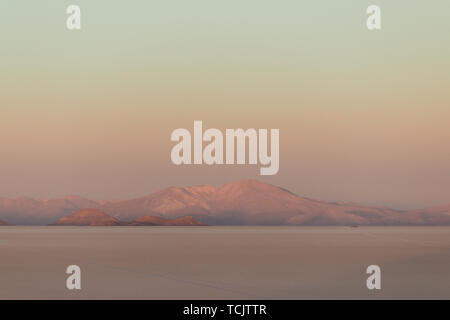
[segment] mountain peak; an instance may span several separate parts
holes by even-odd
[[[218,189],[219,193],[231,195],[235,195],[251,193],[258,193],[262,194],[265,193],[276,194],[280,193],[284,193],[287,191],[280,188],[270,184],[254,179],[248,179],[246,180],[240,180],[229,183],[222,186]]]

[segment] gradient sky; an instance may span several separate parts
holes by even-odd
[[[49,1],[14,0],[0,2],[0,151],[0,196],[27,196],[45,198],[76,194],[95,199],[122,199],[144,195],[170,185],[214,184],[219,185],[238,179],[255,178],[287,188],[300,195],[328,201],[354,201],[371,205],[384,205],[396,208],[417,208],[450,202],[450,1],[436,0],[431,3],[423,0],[371,1],[297,0],[157,1],[143,0]],[[202,120],[205,128],[280,128],[280,172],[275,176],[259,176],[259,166],[174,166],[170,160],[170,133],[177,128],[192,128],[194,120]],[[367,5],[377,3],[382,8],[382,31],[370,32],[365,25]],[[65,9],[70,4],[79,4],[82,10],[82,31],[67,31]]]

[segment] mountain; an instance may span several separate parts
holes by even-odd
[[[67,226],[71,225],[72,226],[112,226],[119,225],[119,222],[115,219],[98,209],[83,209],[72,214],[66,217],[59,219],[54,225],[62,226],[66,225]]]
[[[436,206],[432,207],[408,212],[408,215],[414,216],[424,224],[433,225],[438,225],[443,224],[450,225],[450,204],[446,205]]]
[[[0,220],[0,226],[3,226],[8,225],[6,222]]]
[[[109,215],[121,224],[157,223],[156,217],[172,220],[188,216],[197,221],[210,225],[450,225],[450,205],[433,207],[419,210],[403,211],[380,207],[366,206],[354,203],[343,203],[325,202],[302,197],[280,187],[254,180],[240,180],[218,187],[206,185],[182,187],[170,187],[146,196],[129,200],[96,202],[76,196],[47,200],[37,200],[23,197],[14,199],[0,198],[0,219],[13,224],[46,224],[53,223],[66,216],[85,208],[96,208]]]
[[[206,226],[206,224],[204,224],[198,221],[192,217],[188,216],[176,219],[169,219],[153,216],[145,216],[137,219],[132,225],[141,225],[146,226],[144,225],[159,226]]]
[[[104,204],[101,209],[120,220],[134,220],[147,215],[158,216],[172,218],[189,215],[204,223],[215,225],[346,225],[355,224],[362,225],[375,224],[380,225],[421,224],[421,219],[416,215],[410,215],[403,212],[386,208],[370,207],[349,203],[328,203],[298,196],[285,189],[255,180],[242,180],[227,184],[217,188],[211,186],[171,187],[141,198]]]
[[[71,196],[59,199],[38,200],[26,197],[12,198],[14,199],[4,198],[0,198],[0,219],[13,224],[25,224],[29,225],[38,224],[47,224],[55,222],[60,218],[84,208],[95,208],[100,205],[94,201],[93,201],[77,196]]]

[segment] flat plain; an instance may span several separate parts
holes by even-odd
[[[64,227],[0,226],[0,299],[293,299],[450,299],[450,227],[275,227]],[[74,264],[80,266],[82,289],[70,291],[66,288],[66,267]],[[366,286],[366,267],[373,264],[381,266],[381,290],[368,290]]]

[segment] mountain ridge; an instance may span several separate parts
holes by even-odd
[[[189,216],[203,223],[215,225],[450,225],[450,204],[417,210],[402,211],[384,207],[366,206],[351,202],[326,202],[299,196],[286,189],[256,180],[255,179],[235,181],[218,187],[205,185],[178,187],[172,186],[144,196],[126,200],[106,201],[98,202],[77,196],[69,196],[63,198],[43,201],[24,197],[14,199],[0,198],[0,219],[13,224],[47,224],[52,223],[87,206],[101,210],[118,221],[133,222],[144,216],[155,216],[171,220]]]

